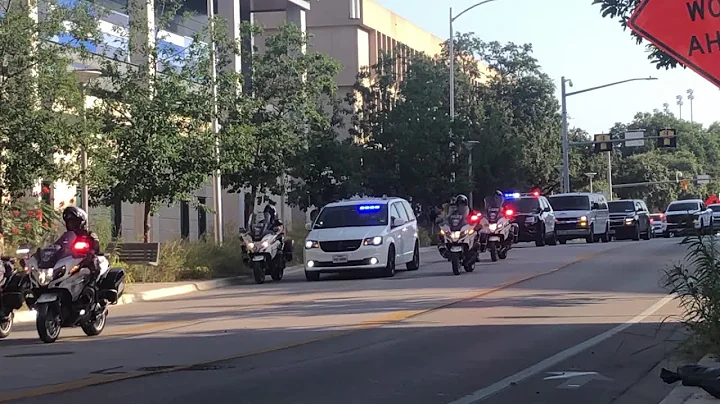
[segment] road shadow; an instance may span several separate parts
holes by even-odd
[[[0,392],[0,400],[18,378],[26,378],[24,385],[63,382],[74,361],[96,360],[97,365],[83,377],[110,375],[133,375],[143,371],[147,376],[63,393],[53,393],[52,402],[59,404],[83,402],[100,396],[106,404],[134,402],[191,404],[196,402],[334,404],[340,402],[391,404],[399,403],[444,404],[490,385],[618,326],[620,322],[573,324],[560,322],[550,325],[525,324],[520,321],[510,325],[445,326],[416,324],[389,326],[347,333],[333,328],[283,329],[254,329],[190,332],[178,337],[156,335],[120,340],[66,342],[55,346],[75,353],[70,356],[44,356],[41,374],[15,374],[4,378],[7,382]],[[613,380],[593,395],[607,397],[609,404],[617,392],[627,388],[647,372],[647,365],[665,362],[686,337],[676,324],[641,323],[581,351],[537,372],[590,368]],[[42,354],[52,347],[40,345],[28,349],[27,354]],[[19,359],[0,355],[6,367],[4,373]],[[523,392],[526,388],[521,380],[507,392]],[[17,403],[47,402],[47,397],[38,397]],[[583,402],[575,396],[554,402]],[[659,383],[659,399],[669,390]],[[545,397],[539,401],[494,401],[551,403]],[[184,368],[167,372],[178,365]]]

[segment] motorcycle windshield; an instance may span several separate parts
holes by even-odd
[[[467,221],[467,217],[469,213],[462,211],[462,209],[459,209],[454,212],[448,215],[447,223],[451,230],[452,231],[459,231],[466,225]]]
[[[251,238],[255,241],[259,241],[267,234],[271,232],[272,225],[272,221],[269,213],[256,213],[251,216],[249,223],[249,234]]]
[[[496,223],[500,219],[501,215],[501,210],[504,202],[504,198],[496,196],[491,196],[484,199],[486,210],[486,214],[487,218],[490,223]]]

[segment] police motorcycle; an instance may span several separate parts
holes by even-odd
[[[107,258],[101,254],[91,254],[92,241],[88,238],[77,236],[75,232],[68,231],[54,244],[39,249],[26,261],[21,259],[21,265],[30,272],[33,284],[32,297],[27,298],[28,302],[37,312],[36,326],[40,339],[46,343],[53,343],[59,338],[61,327],[73,327],[79,325],[86,335],[93,336],[101,334],[105,327],[108,313],[107,306],[117,303],[124,290],[125,271],[121,268],[110,268]],[[94,264],[99,269],[99,273],[93,273],[89,268],[92,259],[96,260]]]
[[[243,241],[243,250],[246,255],[242,260],[253,270],[253,278],[258,285],[264,283],[268,273],[274,281],[280,281],[283,277],[287,262],[291,261],[293,257],[293,240],[284,240],[284,226],[267,208],[264,212],[252,214],[248,223],[248,229],[240,229],[241,237]]]
[[[18,271],[16,264],[16,260],[8,256],[2,256],[0,260],[2,264],[0,268],[0,339],[8,337],[12,330],[14,315],[14,311],[19,309],[25,301],[31,289],[31,283],[29,275],[24,271]],[[28,249],[22,247],[17,250],[17,254],[28,253]]]
[[[467,199],[463,194],[453,199],[446,219],[441,223],[440,236],[441,242],[439,248],[440,254],[449,261],[451,262],[453,274],[458,276],[461,272],[460,269],[461,265],[467,273],[475,270],[475,265],[478,260],[480,244],[478,238],[478,224],[480,215],[471,212],[468,206]]]
[[[497,191],[493,196],[485,198],[486,215],[482,219],[481,224],[482,228],[481,233],[481,251],[489,250],[492,262],[496,262],[498,259],[506,259],[508,251],[512,248],[512,244],[516,243],[519,231],[519,227],[516,223],[512,223],[513,210],[509,208],[503,210],[504,198],[502,191]]]

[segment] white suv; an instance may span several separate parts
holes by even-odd
[[[418,270],[420,260],[417,221],[409,203],[403,198],[358,198],[331,203],[323,207],[314,222],[306,225],[309,232],[305,242],[304,255],[305,276],[308,281],[318,281],[321,273],[335,273],[348,270],[367,269],[380,269],[386,277],[394,276],[396,264],[406,264],[407,270]]]

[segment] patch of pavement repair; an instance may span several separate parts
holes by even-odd
[[[580,255],[572,261],[548,270],[510,280],[491,288],[484,289],[453,301],[425,309],[403,311],[387,314],[375,320],[367,321],[329,335],[304,340],[282,346],[274,347],[240,354],[207,362],[176,366],[165,366],[140,369],[123,373],[118,372],[114,374],[102,373],[92,377],[52,385],[4,392],[0,392],[0,403],[42,396],[52,394],[57,394],[89,387],[166,373],[192,370],[198,368],[216,366],[221,363],[269,353],[283,351],[348,335],[356,332],[398,323],[424,314],[443,309],[468,301],[485,296],[530,280],[549,275],[577,264],[606,252],[606,249],[594,252]]]
[[[671,393],[659,404],[716,404],[720,403],[720,399],[715,398],[701,388],[679,385],[672,390]],[[699,361],[698,364],[708,366],[720,366],[720,361],[716,358],[708,354]]]

